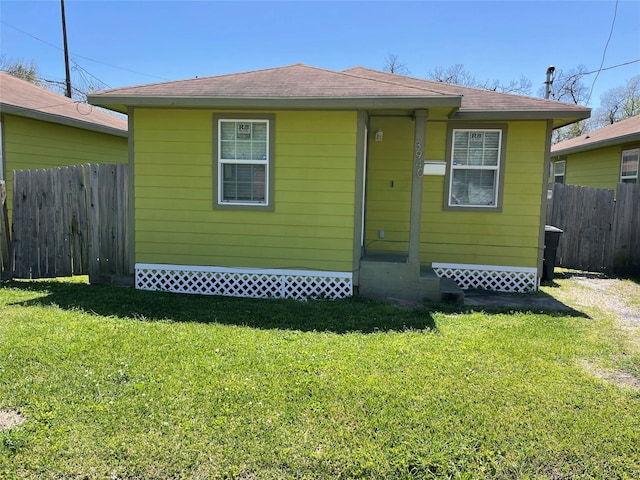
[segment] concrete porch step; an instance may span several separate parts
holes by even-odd
[[[429,265],[419,265],[415,263],[408,263],[405,254],[370,254],[361,259],[359,278],[359,294],[365,297],[401,301],[418,305],[424,302],[462,304],[464,300],[464,293],[452,280],[439,278]]]
[[[430,288],[437,290],[438,294],[435,301],[440,302],[460,305],[464,305],[464,292],[457,284],[454,280],[447,278],[439,278],[431,267],[432,266],[421,265],[420,272],[420,282],[426,286],[429,285]]]
[[[465,301],[465,295],[464,290],[461,289],[455,281],[449,278],[440,278],[440,286],[441,302],[459,305],[464,305]]]

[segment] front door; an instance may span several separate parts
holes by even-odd
[[[412,172],[411,167],[413,156],[414,122],[411,116],[369,116],[369,124],[365,216],[364,246],[367,253],[397,253],[406,255],[408,251]]]

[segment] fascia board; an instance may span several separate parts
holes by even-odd
[[[379,108],[419,108],[442,107],[460,108],[462,96],[456,95],[447,96],[401,97],[383,97],[379,96],[363,97],[214,97],[166,96],[88,95],[88,101],[93,104],[119,110],[124,106],[170,108],[182,107],[195,108],[248,108],[293,109],[305,108],[314,109],[356,109]]]
[[[0,106],[0,111],[4,113],[51,123],[103,133],[128,138],[128,131],[102,125],[90,122],[85,122],[61,115],[57,115],[2,103]]]
[[[572,154],[595,149],[603,148],[611,146],[620,145],[627,143],[637,142],[640,141],[640,132],[636,132],[631,134],[594,142],[556,150],[551,149],[551,154],[555,156]]]
[[[501,120],[554,120],[554,128],[569,124],[579,120],[585,119],[590,117],[590,110],[580,111],[552,110],[495,110],[491,111],[481,110],[458,110],[449,117],[453,120],[490,120],[494,121]]]

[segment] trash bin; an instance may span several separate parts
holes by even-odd
[[[554,276],[554,270],[556,258],[556,254],[560,238],[564,231],[552,225],[545,225],[544,259],[543,264],[543,274],[542,278],[545,280],[553,280]]]

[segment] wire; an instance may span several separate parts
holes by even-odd
[[[113,88],[105,82],[89,72],[78,64],[74,59],[71,59],[72,63],[73,62],[74,66],[78,71],[86,73],[88,75],[99,82],[101,84],[107,87],[108,88]],[[85,80],[86,82],[86,77]]]
[[[74,55],[74,57],[80,58],[100,64],[121,70],[145,76],[162,80],[169,80],[165,78],[155,75],[145,73],[121,67],[104,62],[88,57],[80,55]],[[48,45],[60,51],[63,51],[63,49],[40,38],[7,22],[3,20],[0,20],[1,23],[10,27],[32,38]]]
[[[588,105],[593,92],[594,87],[597,80],[604,64],[606,54],[614,29],[616,19],[617,15],[618,4],[619,0],[616,0],[614,11],[614,14],[608,38],[604,48],[601,63],[596,75],[592,83],[591,87],[586,103]]]
[[[615,65],[603,68],[589,72],[587,72],[579,74],[575,74],[574,76],[585,75],[596,73],[602,71],[610,70],[616,68],[640,62],[640,59],[636,59],[634,60]]]

